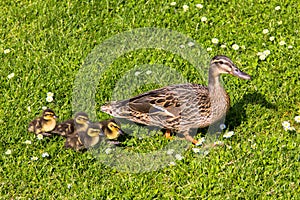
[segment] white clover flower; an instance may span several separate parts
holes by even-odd
[[[42,157],[45,158],[45,157],[49,157],[49,154],[47,152],[43,152],[45,153],[42,153]]]
[[[137,76],[138,76],[142,73],[140,71],[136,71],[134,75]]]
[[[205,17],[201,17],[201,21],[204,22],[208,21],[207,20],[207,18]]]
[[[275,39],[274,35],[273,37],[272,35],[269,39],[270,41],[274,41]]]
[[[73,184],[67,184],[67,188],[70,189],[71,189],[72,185]]]
[[[259,57],[260,60],[265,60],[266,58],[266,56],[263,52]]]
[[[214,44],[218,44],[219,40],[216,38],[212,38],[212,43]]]
[[[176,163],[172,161],[172,162],[169,163],[169,166],[175,166],[176,164]]]
[[[195,153],[200,153],[201,151],[201,149],[197,148],[192,148],[192,151]]]
[[[34,156],[33,157],[32,156],[30,160],[34,161],[38,160],[38,157]]]
[[[27,108],[28,113],[29,112],[31,112],[31,107],[29,105]]]
[[[181,160],[184,158],[181,154],[177,154],[176,153],[175,158],[180,161]]]
[[[263,52],[259,52],[258,51],[257,56],[263,55]]]
[[[275,9],[277,11],[281,9],[281,7],[280,6],[276,6]]]
[[[266,56],[270,55],[270,50],[266,50],[262,52],[264,53],[263,54],[267,55]]]
[[[196,4],[196,6],[198,9],[202,9],[203,7],[203,5],[201,4]]]
[[[12,73],[8,75],[7,78],[10,79],[14,77],[15,75],[16,74]]]
[[[5,153],[6,155],[10,155],[12,152],[9,148]]]
[[[43,135],[42,134],[38,134],[37,137],[38,140],[42,140],[43,139]]]
[[[172,6],[174,6],[178,3],[174,2],[171,2],[170,5]]]
[[[292,49],[293,47],[294,46],[290,45],[289,44],[288,49]]]
[[[223,130],[227,127],[226,126],[225,124],[220,124],[220,129]]]
[[[23,143],[26,144],[31,144],[33,143],[29,140],[27,140]]]
[[[195,43],[193,42],[188,42],[188,46],[191,47],[195,45]]]
[[[183,5],[183,11],[186,12],[189,8],[189,6],[185,5]]]
[[[4,52],[4,54],[6,54],[10,53],[10,49],[5,49]]]
[[[111,148],[107,148],[105,151],[106,154],[109,154],[113,151],[112,150]]]
[[[223,43],[220,47],[224,49],[225,47],[226,49],[226,45],[224,44]]]
[[[174,153],[174,149],[168,149],[167,153],[168,155],[172,155]]]
[[[148,75],[149,75],[153,72],[151,70],[147,70],[146,73]]]
[[[47,96],[46,99],[47,102],[52,102],[53,101],[53,97],[51,96]]]
[[[263,31],[263,34],[265,34],[269,33],[269,30],[267,29],[263,29],[262,33]]]
[[[226,133],[223,135],[223,138],[229,138],[233,136],[234,135],[234,131],[230,131]]]
[[[212,51],[212,49],[213,48],[209,47],[205,50],[210,51]]]
[[[284,41],[280,41],[279,44],[280,45],[282,46],[286,44],[286,42]]]
[[[55,95],[51,92],[47,92],[47,97],[53,97]]]
[[[295,116],[294,120],[298,123],[300,123],[300,116]]]
[[[233,44],[232,47],[234,50],[238,50],[239,48],[240,47],[236,44]]]

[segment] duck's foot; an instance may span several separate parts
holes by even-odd
[[[172,139],[171,132],[171,130],[167,129],[165,133],[165,137],[168,139]]]

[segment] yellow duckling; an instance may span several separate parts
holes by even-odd
[[[56,126],[56,120],[57,116],[55,114],[53,110],[49,109],[45,109],[42,114],[42,116],[37,118],[30,122],[28,127],[28,131],[31,132],[35,133],[36,135],[41,134],[44,136],[51,136],[51,132]]]

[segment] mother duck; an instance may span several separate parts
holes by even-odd
[[[235,64],[227,56],[219,55],[211,59],[209,71],[208,87],[197,84],[182,84],[172,85],[153,90],[125,100],[113,101],[101,107],[102,111],[118,118],[123,118],[138,123],[150,126],[156,126],[167,130],[166,132],[166,136],[170,134],[170,132],[175,132],[183,134],[187,140],[197,145],[198,141],[193,138],[189,133],[190,129],[195,128],[204,128],[224,117],[230,106],[230,100],[228,95],[220,83],[220,74],[229,74],[247,80],[251,79],[251,77],[237,68]]]

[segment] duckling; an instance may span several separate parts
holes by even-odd
[[[102,111],[118,118],[123,118],[141,124],[152,126],[156,126],[167,130],[167,136],[169,137],[171,132],[175,132],[183,134],[186,140],[198,145],[200,143],[192,137],[189,133],[191,129],[198,128],[203,128],[208,126],[221,119],[229,109],[230,105],[230,100],[228,95],[220,83],[220,74],[229,74],[247,80],[251,79],[251,77],[237,68],[235,64],[228,57],[221,55],[213,57],[210,63],[208,83],[208,87],[197,84],[189,84],[191,83],[166,86],[159,89],[153,90],[125,100],[114,101],[100,107]]]
[[[88,148],[92,147],[96,145],[101,141],[101,137],[104,137],[104,135],[102,131],[99,127],[99,124],[97,123],[92,123],[90,124],[89,125],[87,131],[82,131],[84,130],[79,131],[78,134],[80,142],[84,147],[84,148]]]
[[[108,119],[110,120],[106,120],[99,122],[98,121],[99,127],[102,131],[107,139],[112,140],[116,140],[119,136],[124,134],[123,130],[121,128],[119,123],[117,123],[115,119]]]
[[[87,130],[89,122],[89,118],[87,113],[83,112],[78,112],[77,114],[76,112],[74,119],[70,119],[63,122],[57,125],[55,129],[52,132],[59,135],[64,137],[68,137],[70,135],[74,135],[74,132],[77,131],[77,132],[82,130],[85,131]]]
[[[55,128],[56,124],[56,120],[57,116],[55,115],[54,111],[48,108],[43,111],[42,116],[37,118],[30,122],[28,127],[28,131],[31,132],[35,133],[36,135],[41,134],[44,136],[52,136],[51,131]]]

